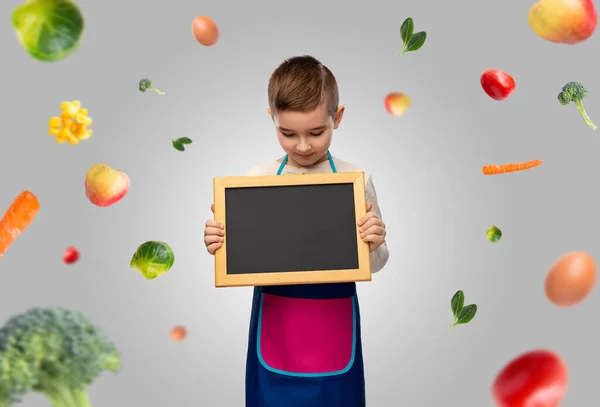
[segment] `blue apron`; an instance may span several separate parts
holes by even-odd
[[[246,407],[364,407],[366,403],[361,337],[360,314],[355,283],[332,283],[324,284],[254,287],[250,326],[246,373]],[[287,161],[286,154],[276,175],[280,175]],[[337,172],[329,151],[328,157],[333,173]]]

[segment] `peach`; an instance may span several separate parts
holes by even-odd
[[[92,204],[102,207],[107,207],[112,205],[119,201],[128,193],[130,186],[130,180],[127,174],[116,170],[105,164],[96,164],[86,174],[85,182],[86,196]]]
[[[594,5],[593,0],[540,0],[531,7],[528,15],[529,25],[536,35],[550,42],[574,45],[587,39],[594,33],[597,23],[597,13]]]
[[[395,92],[390,93],[385,97],[384,102],[385,107],[389,114],[397,117],[402,116],[411,103],[410,98],[406,94]]]

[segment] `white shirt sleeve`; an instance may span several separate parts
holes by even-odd
[[[374,251],[370,253],[370,261],[371,273],[375,273],[381,270],[386,264],[389,257],[389,253],[385,239],[384,242]],[[366,183],[366,202],[372,204],[372,213],[381,219],[383,219],[381,213],[373,181],[371,176],[368,176],[368,179]]]

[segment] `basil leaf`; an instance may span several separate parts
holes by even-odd
[[[415,51],[421,48],[424,43],[426,39],[426,32],[422,31],[424,32],[419,32],[412,35],[410,39],[408,41],[404,52],[408,52]]]
[[[176,140],[173,140],[172,143],[174,148],[179,151],[184,151],[185,149],[184,145]]]
[[[456,320],[464,306],[464,294],[462,290],[460,290],[456,292],[452,298],[451,303],[451,309]]]
[[[455,325],[469,323],[474,317],[477,311],[477,306],[476,304],[472,304],[464,307],[461,311],[455,323]]]
[[[183,137],[176,140],[176,141],[182,144],[192,144],[192,140],[191,139],[186,137]]]
[[[403,23],[400,29],[400,33],[402,40],[404,44],[407,44],[413,33],[414,28],[414,24],[413,19],[409,17]]]

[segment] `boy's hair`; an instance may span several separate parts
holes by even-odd
[[[326,103],[328,115],[335,117],[338,108],[339,96],[337,82],[331,71],[313,56],[305,55],[287,59],[273,72],[269,81],[268,90],[269,106],[273,115],[279,111],[309,111],[313,110],[323,103]]]

